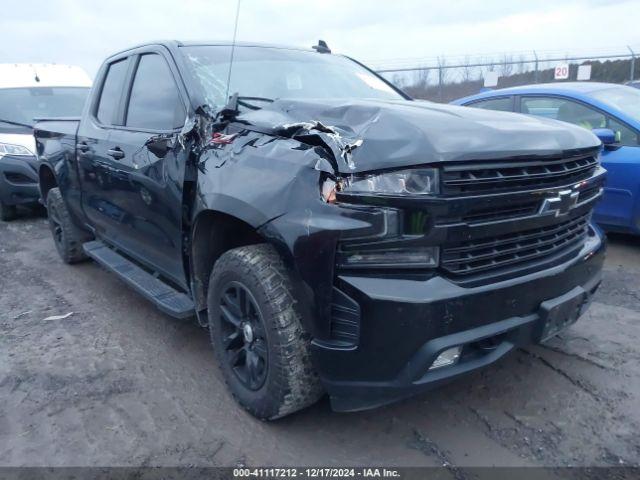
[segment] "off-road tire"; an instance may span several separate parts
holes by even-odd
[[[17,218],[17,210],[16,206],[12,205],[8,205],[0,201],[0,220],[5,221],[11,221]]]
[[[90,239],[89,235],[74,224],[63,200],[60,190],[57,187],[52,189],[48,192],[46,200],[49,224],[53,237],[56,248],[61,258],[65,263],[70,264],[81,262],[88,258],[82,248],[82,244]]]
[[[324,393],[317,374],[312,366],[309,349],[310,341],[302,326],[301,317],[296,307],[291,277],[281,258],[271,245],[257,244],[233,249],[223,254],[215,264],[211,274],[208,291],[208,320],[212,344],[227,386],[238,403],[254,416],[263,420],[274,420],[314,404]],[[255,301],[264,324],[268,356],[266,379],[258,391],[247,388],[233,371],[222,339],[221,296],[229,282],[242,284],[248,290]]]

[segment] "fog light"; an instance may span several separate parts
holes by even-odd
[[[438,356],[432,364],[429,369],[430,370],[452,365],[458,362],[461,352],[462,348],[461,346],[457,346],[446,350],[441,353]]]

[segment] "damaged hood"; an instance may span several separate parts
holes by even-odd
[[[560,154],[569,150],[598,147],[601,142],[588,130],[562,122],[519,114],[417,101],[401,101],[293,100],[281,99],[260,110],[248,112],[237,117],[239,121],[259,128],[270,129],[276,134],[316,145],[322,143],[332,151],[337,168],[341,174],[452,161],[499,159],[521,156],[533,157]]]

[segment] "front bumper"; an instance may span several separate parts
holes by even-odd
[[[573,309],[571,320],[583,313],[600,283],[605,247],[604,239],[596,229],[590,228],[588,238],[579,254],[565,263],[531,274],[499,282],[473,287],[463,287],[439,276],[424,280],[417,279],[339,275],[335,286],[360,306],[361,319],[358,346],[343,348],[316,340],[312,345],[315,362],[323,383],[331,398],[332,406],[336,411],[353,411],[376,407],[428,390],[459,376],[493,363],[516,347],[542,341],[547,305],[553,305],[562,310]],[[457,364],[432,370],[428,369],[441,351],[463,344],[462,356]]]
[[[20,156],[6,155],[0,158],[0,201],[7,205],[33,204],[38,202],[40,197],[38,173],[37,169],[38,163],[36,156]]]

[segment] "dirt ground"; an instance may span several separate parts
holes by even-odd
[[[358,465],[435,466],[447,464],[457,479],[456,468],[467,466],[623,466],[640,465],[640,238],[619,236],[611,238],[603,284],[588,314],[551,344],[520,350],[488,368],[428,394],[381,409],[355,414],[333,414],[326,399],[308,410],[274,423],[258,422],[234,404],[215,365],[206,330],[188,321],[177,321],[162,314],[117,279],[91,262],[75,266],[63,265],[56,253],[44,218],[33,216],[9,223],[0,223],[0,466],[214,465]],[[67,318],[44,320],[72,312]]]

